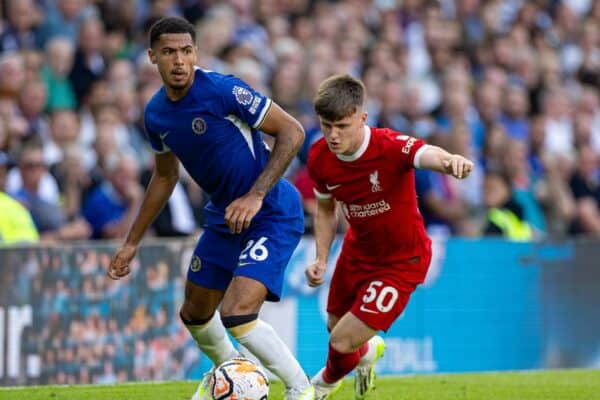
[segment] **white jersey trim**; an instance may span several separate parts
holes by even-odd
[[[247,143],[253,158],[257,159],[256,158],[253,141],[252,134],[250,127],[238,117],[232,114],[225,117],[225,118],[234,124],[238,129]]]
[[[272,100],[271,99],[267,97],[266,100],[265,104],[262,109],[256,121],[253,126],[253,128],[258,129],[261,125],[266,117],[267,113],[270,108],[272,104]]]
[[[206,73],[213,72],[215,71],[207,69],[206,69],[196,65],[194,67],[194,71],[200,70]]]
[[[415,168],[420,168],[420,159],[422,155],[430,146],[426,144],[419,148],[415,154],[413,164]]]
[[[328,193],[323,193],[319,192],[316,188],[313,188],[313,191],[317,199],[318,199],[324,200],[332,198],[332,194]]]
[[[336,154],[337,158],[342,161],[349,162],[355,161],[363,155],[367,149],[370,142],[371,134],[371,129],[366,124],[364,127],[365,132],[363,142],[359,148],[354,154],[350,155]]]

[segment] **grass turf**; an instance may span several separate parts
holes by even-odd
[[[600,370],[554,370],[550,371],[415,376],[411,377],[386,377],[378,379],[376,391],[368,398],[380,400],[600,400]],[[148,383],[109,385],[58,386],[12,388],[0,388],[0,400],[130,400],[188,400],[195,389],[196,382],[170,382],[168,383]],[[339,400],[353,399],[353,382],[349,378],[333,399]],[[283,386],[279,383],[273,383],[269,400],[283,400]]]

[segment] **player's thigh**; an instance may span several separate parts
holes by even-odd
[[[331,332],[336,322],[347,313],[351,309],[356,297],[356,292],[360,289],[361,280],[356,278],[360,273],[360,266],[355,264],[342,253],[338,259],[329,288],[327,304],[327,311],[329,315],[328,322],[328,328]]]
[[[181,313],[184,318],[189,321],[194,321],[205,320],[211,317],[214,313],[224,296],[224,291],[222,290],[206,288],[198,285],[186,279],[185,294],[185,299],[181,309]]]
[[[228,316],[257,314],[266,298],[268,292],[266,287],[260,282],[244,276],[235,276],[232,280],[224,296],[221,308],[221,316]]]
[[[329,333],[330,331],[331,333],[339,321],[340,319],[341,318],[337,316],[329,313],[328,316],[328,317],[327,325]]]
[[[377,331],[373,329],[350,312],[348,312],[340,319],[331,332],[329,341],[332,347],[341,352],[346,353],[355,351],[375,335]]]
[[[227,288],[232,278],[235,269],[237,265],[237,260],[240,249],[239,240],[233,235],[226,233],[216,231],[209,228],[203,232],[196,247],[188,269],[187,279],[195,284],[204,288],[219,290],[224,292]]]
[[[241,276],[251,280],[239,280],[245,282],[257,281],[266,288],[266,300],[273,301],[279,301],[283,285],[285,270],[294,251],[302,236],[302,225],[285,220],[272,219],[253,222],[249,229],[242,233],[241,240],[242,249],[239,254],[237,267],[233,273],[234,279]],[[228,288],[228,292],[239,289],[237,284],[234,288]]]

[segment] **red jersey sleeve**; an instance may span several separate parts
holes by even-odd
[[[325,185],[323,177],[321,172],[322,166],[319,161],[319,155],[322,151],[320,144],[317,141],[311,148],[308,156],[307,165],[308,173],[311,179],[314,184],[314,193],[317,199],[327,199],[332,197],[332,195]]]
[[[400,169],[406,170],[412,168],[418,168],[420,155],[425,149],[427,145],[426,142],[420,139],[397,132],[390,131],[389,137],[391,139],[389,143],[391,148],[390,152],[393,156],[396,162],[398,162]]]

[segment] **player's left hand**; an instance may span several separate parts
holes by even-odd
[[[307,279],[307,282],[310,287],[316,287],[322,284],[325,280],[324,276],[326,271],[327,265],[326,263],[319,260],[317,260],[307,267],[305,271],[305,275]]]
[[[443,160],[443,166],[445,170],[446,174],[451,175],[458,179],[464,179],[469,176],[474,167],[473,162],[466,158],[460,155],[456,154],[452,154],[448,159]]]
[[[262,206],[263,200],[263,196],[258,193],[252,191],[233,201],[225,210],[225,222],[229,228],[232,234],[238,234],[249,227],[253,218],[258,212]]]
[[[126,244],[119,248],[116,252],[112,258],[108,267],[107,275],[114,280],[118,280],[128,275],[131,272],[130,265],[137,251],[137,246],[129,245]]]

